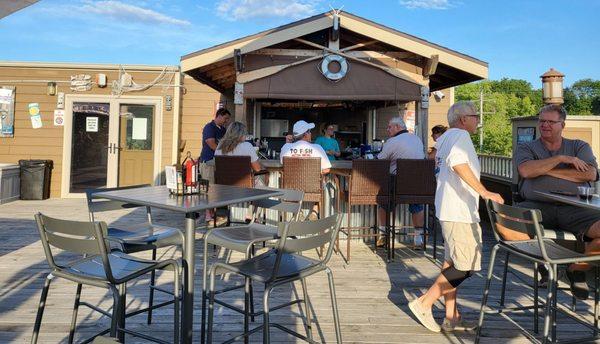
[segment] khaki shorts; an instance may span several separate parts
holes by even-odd
[[[481,270],[482,243],[482,234],[481,229],[478,223],[465,223],[444,221],[440,221],[443,237],[445,241],[444,245],[445,251],[445,261],[452,263],[457,270],[464,271],[477,271]]]
[[[207,163],[200,163],[200,174],[202,178],[202,179],[206,179],[208,180],[210,184],[214,184],[214,169],[215,171],[214,165],[210,165]]]

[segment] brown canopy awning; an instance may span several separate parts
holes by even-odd
[[[321,59],[288,68],[273,75],[244,84],[244,98],[268,99],[319,100],[377,100],[400,101],[414,101],[420,99],[420,85],[400,79],[378,68],[366,65],[359,62],[349,62],[350,66],[346,76],[337,82],[333,82],[324,77],[319,70]]]

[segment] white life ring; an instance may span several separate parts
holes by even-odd
[[[337,81],[343,78],[346,74],[348,70],[348,63],[345,58],[339,55],[328,55],[323,58],[321,65],[321,71],[324,76],[328,79],[333,81]],[[335,72],[330,71],[329,66],[331,62],[338,62],[340,65],[340,71],[333,73]]]

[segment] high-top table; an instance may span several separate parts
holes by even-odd
[[[562,203],[581,207],[600,211],[600,198],[598,195],[594,195],[591,200],[583,200],[576,195],[571,196],[553,193],[547,192],[537,191],[533,191],[537,194],[549,200]]]
[[[188,276],[184,280],[182,314],[182,343],[192,343],[193,326],[193,313],[195,269],[195,225],[197,217],[204,216],[204,210],[283,195],[281,192],[271,190],[243,188],[216,184],[211,184],[208,192],[204,193],[182,196],[171,195],[166,186],[154,186],[95,193],[93,197],[115,200],[145,206],[168,210],[185,214],[185,235],[183,247],[183,266]]]

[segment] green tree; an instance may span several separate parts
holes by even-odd
[[[569,87],[564,90],[564,104],[567,111],[570,115],[585,115],[600,114],[598,107],[594,108],[595,99],[600,97],[600,80],[582,79],[574,83]]]

